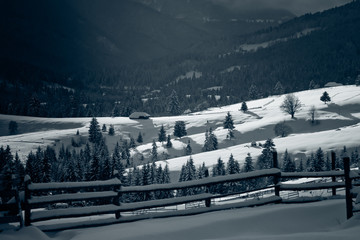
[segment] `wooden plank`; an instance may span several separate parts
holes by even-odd
[[[61,182],[39,183],[33,183],[29,184],[28,189],[31,191],[45,191],[66,190],[73,190],[95,188],[117,187],[121,187],[121,182],[119,179],[115,178],[113,179],[102,181],[98,181],[76,182]]]
[[[81,207],[74,207],[63,209],[56,209],[40,211],[32,212],[31,215],[31,222],[42,221],[53,219],[64,218],[68,218],[79,217],[95,215],[106,214],[114,213],[119,210],[119,206],[117,206],[113,204],[110,204],[106,205],[93,206]]]
[[[341,182],[328,182],[326,183],[317,183],[305,184],[281,184],[280,186],[280,190],[290,190],[294,191],[309,190],[315,190],[333,188],[341,188],[345,187],[345,183]]]
[[[328,177],[343,177],[344,175],[344,171],[324,171],[322,172],[281,172],[281,177],[284,178],[303,178]]]
[[[249,179],[272,176],[280,174],[280,170],[273,168],[271,169],[258,170],[252,172],[235,174],[222,176],[212,177],[197,180],[167,184],[156,184],[144,186],[138,186],[122,187],[118,192],[125,193],[145,192],[156,191],[161,191],[178,189],[182,189],[194,187],[198,187],[217,184],[224,183],[235,182],[244,180]]]
[[[36,197],[29,199],[29,204],[33,206],[35,205],[39,206],[39,205],[55,203],[62,202],[69,202],[74,201],[91,200],[108,198],[117,197],[117,192],[111,191],[104,191],[102,192],[85,192],[81,193],[65,194],[60,194],[44,196]]]
[[[141,202],[131,203],[124,203],[119,207],[119,211],[123,212],[140,210],[141,209],[145,209],[175,205],[183,204],[191,202],[201,201],[209,199],[210,199],[215,196],[214,195],[207,193],[203,193],[205,194],[200,194],[189,196],[165,199],[153,200]]]

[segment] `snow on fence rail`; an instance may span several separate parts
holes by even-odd
[[[186,215],[219,210],[228,209],[236,207],[247,207],[282,202],[280,195],[280,191],[325,189],[329,188],[333,189],[333,195],[336,195],[336,188],[341,188],[346,187],[347,201],[347,214],[348,218],[352,216],[352,212],[359,208],[358,206],[352,207],[352,197],[356,195],[357,191],[351,192],[351,181],[360,177],[359,172],[350,172],[349,162],[349,158],[344,158],[345,171],[308,172],[290,173],[281,172],[277,167],[277,153],[274,151],[273,160],[273,168],[269,169],[223,176],[214,177],[191,181],[167,184],[159,184],[144,186],[121,187],[121,182],[117,179],[102,181],[71,183],[31,183],[27,181],[25,192],[25,225],[29,225],[33,222],[61,218],[70,218],[94,215],[107,214],[115,214],[116,222],[126,222],[128,217],[122,216],[120,219],[121,213],[131,212],[148,209],[152,209],[161,207],[174,206],[202,201],[204,201],[206,207],[200,207],[193,211],[187,210],[179,210],[166,213],[162,212],[157,215],[148,214],[149,218],[165,216],[167,217],[172,216]],[[121,196],[124,194],[145,193],[163,191],[183,190],[190,188],[198,188],[200,187],[206,192],[194,195],[168,198],[137,202],[125,203],[120,203]],[[214,194],[210,193],[211,186],[227,183],[240,182],[245,180],[262,178],[271,176],[274,184],[256,189],[222,194]],[[261,199],[256,198],[250,201],[235,202],[219,205],[210,204],[212,200],[223,197],[262,190],[275,189],[269,192],[274,196],[265,197]],[[64,209],[55,209],[35,211],[30,211],[40,206],[48,206],[53,203],[76,202],[90,201],[89,200],[93,201],[91,206],[72,207]],[[333,182],[315,183],[289,184],[280,182],[281,178],[310,178],[316,177],[320,178],[331,177]],[[337,182],[335,178],[345,178],[345,182]]]

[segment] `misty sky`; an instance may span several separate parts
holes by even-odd
[[[213,2],[220,3],[229,7],[246,8],[244,9],[251,8],[256,8],[260,6],[267,8],[276,8],[274,9],[282,8],[288,10],[297,15],[301,15],[307,13],[320,11],[344,4],[353,1],[351,0],[213,0]]]

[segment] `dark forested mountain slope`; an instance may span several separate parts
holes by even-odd
[[[154,115],[166,113],[167,98],[174,88],[177,92],[183,109],[200,110],[210,106],[227,104],[249,99],[249,89],[252,84],[258,88],[257,97],[275,93],[274,87],[279,81],[287,92],[308,88],[310,80],[321,86],[328,82],[352,83],[360,73],[360,1],[355,1],[343,6],[319,13],[305,15],[278,25],[273,22],[265,23],[250,21],[265,18],[278,20],[291,17],[286,11],[243,11],[224,8],[209,0],[189,1],[176,1],[174,6],[165,1],[125,0],[121,1],[81,0],[27,1],[16,0],[1,2],[0,15],[1,46],[0,59],[0,113],[51,116],[103,116],[115,113],[127,116],[133,110],[147,111]],[[191,71],[197,72],[196,78],[177,78]],[[273,27],[250,33],[249,29],[255,30],[268,25]],[[57,109],[52,108],[53,104],[61,104]],[[254,27],[247,29],[251,24],[259,24]],[[229,22],[229,17],[238,21]],[[243,28],[239,24],[245,24]]]

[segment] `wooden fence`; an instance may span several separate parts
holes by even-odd
[[[292,173],[282,172],[278,168],[276,151],[273,157],[273,168],[269,169],[223,176],[213,177],[198,180],[168,184],[158,184],[143,186],[137,186],[123,187],[117,178],[105,181],[49,183],[32,183],[27,178],[23,207],[25,214],[25,225],[27,226],[34,222],[63,218],[71,218],[104,214],[115,214],[115,222],[133,221],[139,219],[197,214],[205,212],[236,208],[256,206],[274,203],[287,202],[280,197],[280,191],[293,191],[327,189],[332,189],[332,194],[336,195],[336,188],[346,188],[346,210],[348,219],[352,216],[354,212],[360,211],[360,191],[359,187],[352,188],[352,182],[360,177],[359,171],[350,171],[349,158],[343,158],[345,171],[305,172],[296,172]],[[180,191],[190,188],[201,188],[203,192],[195,195],[175,197],[163,199],[126,203],[121,201],[123,194],[153,193],[164,191]],[[272,177],[272,184],[254,189],[222,194],[210,193],[211,187],[220,184],[227,184],[266,177]],[[148,209],[161,208],[189,203],[199,202],[203,202],[204,207],[195,209],[147,214],[135,219],[124,215],[124,213]],[[244,201],[240,201],[227,204],[212,204],[214,200],[232,195],[243,194],[258,191],[266,191],[272,188],[270,196]],[[281,182],[281,178],[289,179],[294,178],[315,178],[331,178],[332,182],[293,184]],[[60,208],[61,205],[66,207],[69,202],[72,207]],[[355,206],[351,203],[356,195]],[[346,181],[336,181],[340,178]]]

